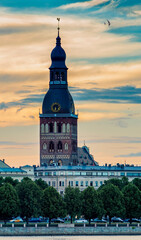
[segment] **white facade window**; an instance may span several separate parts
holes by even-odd
[[[82,177],[83,176],[86,176],[86,172],[81,172]]]
[[[108,172],[103,172],[103,176],[108,176]]]
[[[81,175],[79,174],[81,173],[76,171],[75,174],[77,176]]]
[[[49,128],[47,123],[45,126],[45,133],[48,133],[49,132]]]
[[[44,124],[41,124],[41,133],[44,133]]]
[[[68,171],[67,174],[67,175],[71,176],[69,175],[73,175],[73,172]]]
[[[67,123],[67,133],[71,132],[70,131],[70,125],[71,124]]]
[[[102,180],[101,182],[100,180],[100,186],[104,185],[103,184]]]
[[[88,187],[88,181],[85,181],[85,186]]]
[[[98,187],[98,181],[95,181],[95,187]]]
[[[65,150],[68,150],[68,143],[65,143]]]
[[[66,131],[66,127],[65,123],[63,123],[62,128],[62,132],[65,133]]]
[[[81,181],[80,186],[83,186],[83,181]]]
[[[47,148],[47,144],[45,142],[43,145],[43,150],[46,150]]]

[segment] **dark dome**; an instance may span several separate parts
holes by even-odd
[[[56,47],[52,50],[51,55],[51,57],[52,63],[50,68],[66,68],[65,62],[66,58],[66,54],[64,50],[61,46],[61,38],[58,36],[56,39]]]
[[[60,110],[56,111],[58,113],[71,113],[75,114],[74,102],[73,101],[72,97],[67,88],[50,88],[48,92],[46,94],[43,101],[42,109],[42,113],[45,114],[49,114],[56,112],[54,111],[53,112],[53,107],[56,103],[59,107],[59,109]]]

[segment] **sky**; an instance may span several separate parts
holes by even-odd
[[[0,0],[0,7],[0,114],[0,159],[5,159],[6,163],[12,166],[19,167],[27,164],[32,165],[39,165],[39,111],[42,112],[42,103],[44,96],[48,89],[49,85],[49,68],[51,64],[50,54],[55,45],[57,33],[57,17],[61,17],[60,26],[60,33],[62,41],[62,46],[65,50],[67,55],[67,60],[69,89],[74,99],[76,111],[79,111],[78,130],[78,145],[81,147],[84,143],[88,146],[96,161],[102,166],[106,163],[117,164],[115,163],[141,165],[141,2],[137,0],[91,0],[87,1],[69,0]],[[110,27],[108,24],[108,19],[110,22]]]

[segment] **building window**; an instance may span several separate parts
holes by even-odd
[[[88,176],[92,176],[92,172],[86,172],[87,177]]]
[[[64,186],[64,181],[59,181],[59,186]]]
[[[44,124],[41,124],[41,133],[44,133]]]
[[[70,125],[71,124],[67,123],[67,133],[71,132],[70,131]]]
[[[64,186],[64,181],[62,181],[62,186]]]
[[[43,145],[43,150],[46,150],[47,148],[47,144],[45,142]]]
[[[54,133],[58,132],[57,131],[57,124],[58,123],[54,122]]]
[[[120,176],[125,176],[125,174],[126,173],[122,172],[121,171]]]
[[[85,181],[85,186],[88,187],[88,181]]]
[[[61,72],[60,78],[63,82],[64,80],[64,72]]]
[[[95,181],[95,187],[98,187],[98,181]]]
[[[52,158],[49,162],[50,166],[54,165],[53,164],[53,160]],[[50,176],[50,173],[49,174]]]
[[[49,144],[49,150],[50,152],[54,152],[54,144],[52,140]]]
[[[102,180],[101,182],[100,180],[100,186],[104,185],[103,184]]]
[[[75,186],[79,186],[79,184],[77,180],[75,183]]]
[[[90,181],[90,186],[93,186],[93,181]]]
[[[55,181],[52,181],[52,187],[55,187]]]
[[[50,123],[49,126],[49,132],[52,133],[53,133],[53,123]]]
[[[43,172],[39,172],[38,175],[39,176],[43,176]]]
[[[60,158],[58,161],[58,166],[62,166],[62,160]]]
[[[60,133],[62,132],[61,129],[62,131],[61,127],[62,127],[60,122],[59,124],[58,122],[57,128],[58,126],[58,133]]]
[[[46,124],[45,127],[45,133],[48,133],[48,124]]]
[[[58,151],[62,151],[62,142],[60,140],[57,145],[57,147]]]
[[[53,172],[53,176],[56,176],[56,172]]]
[[[70,182],[71,187],[73,187],[73,181]]]
[[[62,128],[62,132],[65,133],[66,131],[66,127],[65,123],[63,123]]]
[[[55,75],[55,80],[60,80],[59,72],[56,72]]]
[[[68,143],[65,143],[65,149],[67,152],[68,148]]]
[[[64,192],[62,191],[60,191],[60,195],[63,195]]]
[[[51,186],[51,182],[49,180],[48,185]]]
[[[81,181],[80,186],[83,186],[83,181]]]

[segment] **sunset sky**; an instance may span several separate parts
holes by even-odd
[[[108,163],[114,164],[119,163],[125,163],[141,165],[141,1],[137,0],[92,0],[88,1],[68,0],[0,0],[0,7],[0,114],[0,159],[5,159],[7,164],[11,166],[32,165],[34,164],[39,165],[39,108],[41,113],[43,98],[48,88],[49,80],[50,54],[55,45],[57,33],[57,17],[61,17],[60,26],[61,28],[60,33],[62,41],[62,46],[65,50],[67,55],[68,78],[69,88],[75,102],[76,111],[79,110],[78,133],[78,145],[83,147],[84,141],[89,148],[95,159],[101,165]],[[107,20],[112,24],[109,27]]]

